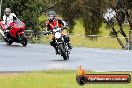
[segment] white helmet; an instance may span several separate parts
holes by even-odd
[[[9,16],[11,12],[11,9],[10,8],[6,8],[4,12],[6,16]]]
[[[53,11],[49,11],[48,14],[48,16],[53,15],[55,17],[56,17],[56,13]]]

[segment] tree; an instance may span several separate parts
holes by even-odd
[[[18,17],[19,18],[25,22],[26,24],[27,29],[38,30],[39,30],[38,27],[38,17],[42,14],[42,10],[48,7],[48,1],[46,0],[3,0],[3,3],[2,12],[4,12],[4,9],[7,8],[7,7],[12,9],[12,13],[13,11]]]
[[[132,37],[131,34],[132,36],[132,27],[131,14],[129,12],[130,8],[129,5],[130,7],[129,3],[130,4],[129,0],[128,1],[124,0],[117,0],[115,1],[113,6],[111,6],[116,13],[115,17],[120,28],[119,30],[121,34],[125,37],[126,42],[127,46],[129,42],[131,45],[132,41],[132,39],[131,41]],[[123,44],[123,43],[119,37],[117,31],[115,29],[113,20],[111,23],[111,21],[107,21],[108,23],[111,27],[113,32],[119,43],[122,47],[122,48],[126,48],[125,44]],[[124,31],[123,26],[125,19],[127,19],[129,23],[130,27],[130,31],[129,36],[128,38],[126,34]],[[128,46],[127,47],[128,49]]]
[[[58,4],[59,12],[61,12],[61,15],[67,20],[71,27],[71,29],[70,33],[72,33],[72,29],[74,28],[75,22],[73,22],[77,19],[81,18],[83,22],[83,27],[84,25],[86,35],[91,34],[99,34],[99,29],[101,26],[103,19],[102,21],[103,5],[104,5],[103,2],[104,1],[106,0],[95,0],[94,2],[91,0],[63,0]]]

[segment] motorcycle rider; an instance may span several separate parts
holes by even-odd
[[[16,18],[17,18],[15,14],[13,13],[11,13],[11,9],[10,8],[6,8],[4,12],[3,20],[3,24],[5,24],[5,28],[8,28],[9,24],[13,22],[15,17]]]
[[[10,29],[10,24],[14,22],[14,20],[18,19],[16,15],[13,13],[11,13],[11,9],[10,8],[6,8],[4,11],[3,21],[0,22],[1,26],[3,30]],[[5,38],[4,32],[2,30],[0,31],[4,38]],[[18,31],[20,31],[19,28]],[[17,33],[18,33],[18,32],[17,31]]]
[[[1,28],[3,29],[1,30],[0,31],[3,36],[4,37],[5,37],[4,32],[2,30],[4,30],[5,31],[8,27],[9,24],[13,22],[13,16],[17,16],[13,13],[11,13],[11,9],[10,8],[6,8],[4,11],[3,21],[0,22]]]
[[[68,27],[67,26],[67,23],[60,18],[55,15],[57,14],[53,11],[49,11],[48,14],[48,19],[45,24],[46,26],[46,31],[53,31],[54,27],[56,27],[56,25],[60,28],[62,29],[61,33],[64,37],[64,38],[68,44],[68,46],[71,50],[72,48],[72,46],[71,45],[69,36],[64,32],[64,28]],[[50,43],[50,45],[54,47],[56,51],[56,54],[59,54],[58,50],[56,46],[54,35],[53,35],[52,39]]]

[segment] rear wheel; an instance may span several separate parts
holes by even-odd
[[[27,40],[28,39],[24,38],[21,44],[24,46],[28,45],[27,44]]]
[[[11,45],[13,42],[14,41],[10,38],[6,38],[5,41],[8,45]]]
[[[12,40],[8,40],[10,41],[6,44],[10,45],[14,42]]]
[[[59,47],[60,50],[64,60],[68,60],[69,59],[69,55],[64,48],[62,44],[60,44]]]

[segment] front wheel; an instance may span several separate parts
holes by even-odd
[[[21,43],[24,47],[25,46],[27,45],[27,39],[25,37]]]
[[[64,60],[68,60],[69,59],[69,55],[66,51],[63,46],[63,44],[61,44],[58,46],[61,52],[61,56],[62,55]]]
[[[20,39],[22,45],[25,46],[27,45],[27,39],[25,34],[23,34]]]

